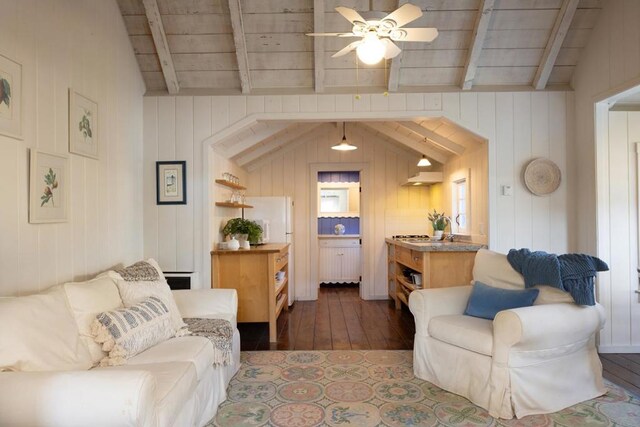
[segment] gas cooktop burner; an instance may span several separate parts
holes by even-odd
[[[394,235],[392,238],[395,240],[414,240],[412,241],[419,240],[430,240],[430,236],[426,235]]]

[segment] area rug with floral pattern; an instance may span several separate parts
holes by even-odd
[[[564,426],[613,426],[640,427],[640,400],[616,385],[607,382],[609,391],[605,396],[578,404],[554,414],[530,416],[522,419],[504,420],[494,419],[484,410],[462,397],[445,391],[413,375],[411,351],[372,350],[368,351],[294,351],[242,352],[242,367],[229,385],[227,400],[220,405],[216,416],[208,426],[230,427],[252,426],[306,427],[317,426],[363,427],[368,426],[521,426],[525,427]]]

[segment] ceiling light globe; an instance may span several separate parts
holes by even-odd
[[[368,65],[373,65],[379,62],[383,59],[385,52],[385,46],[375,33],[369,33],[364,36],[363,42],[357,47],[356,52],[359,59],[364,63]]]

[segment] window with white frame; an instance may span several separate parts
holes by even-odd
[[[463,178],[453,182],[452,191],[452,228],[454,232],[461,234],[468,233],[468,190],[467,179]]]

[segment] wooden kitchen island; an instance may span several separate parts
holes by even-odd
[[[212,273],[211,288],[223,288],[236,289],[238,293],[238,322],[269,322],[269,328],[270,342],[276,342],[276,322],[281,310],[288,310],[289,254],[289,244],[281,243],[273,243],[234,251],[230,250],[217,250],[211,251]],[[275,277],[277,272],[284,272],[284,279],[278,282]]]
[[[395,302],[396,309],[401,309],[401,302],[408,306],[409,294],[416,289],[436,288],[469,285],[472,279],[472,272],[476,251],[487,246],[468,242],[430,242],[414,243],[391,239],[387,238],[388,258],[388,285],[389,295]],[[421,285],[414,284],[411,279],[412,275],[420,275],[422,280]]]

